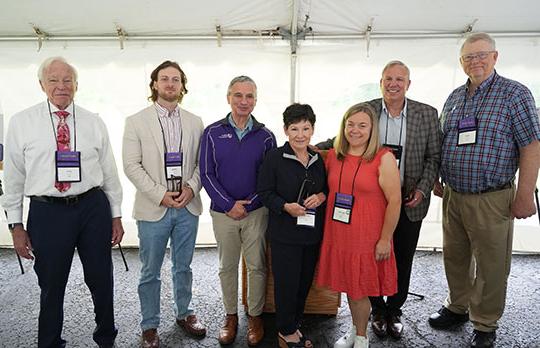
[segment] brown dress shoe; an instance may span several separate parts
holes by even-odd
[[[386,336],[387,330],[387,322],[386,318],[384,314],[377,313],[373,313],[372,315],[372,319],[371,324],[373,332],[379,337],[381,338]]]
[[[220,330],[218,340],[220,344],[225,345],[231,344],[235,340],[237,332],[238,320],[238,314],[227,314],[224,321],[223,325]]]
[[[195,315],[190,315],[183,319],[177,319],[176,322],[180,327],[184,329],[185,332],[197,338],[203,338],[206,334],[206,329],[204,325],[199,321]]]
[[[247,341],[249,346],[256,346],[262,339],[264,335],[264,324],[261,316],[248,316],[248,322]]]
[[[403,329],[403,325],[401,321],[401,319],[399,315],[392,315],[392,314],[388,316],[387,321],[387,331],[389,335],[395,339],[400,339],[402,335]]]
[[[158,348],[160,347],[159,336],[157,332],[157,329],[153,328],[155,329],[148,329],[143,331],[141,337],[141,347],[144,348]]]

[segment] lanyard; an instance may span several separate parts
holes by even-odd
[[[401,146],[402,135],[403,127],[403,123],[404,115],[402,115],[401,118],[400,122],[400,126],[399,141],[397,145],[399,145]],[[390,116],[389,117],[389,112],[386,112],[386,124],[385,135],[385,139],[384,143],[387,144],[388,129],[388,125]]]
[[[76,127],[75,108],[75,104],[73,103],[72,111],[74,127],[74,135],[73,139],[74,143],[74,151],[76,151]],[[57,139],[56,129],[54,125],[51,109],[49,100],[47,100],[48,108],[49,113],[54,136],[55,140]],[[67,121],[66,124],[67,126]]]
[[[473,116],[476,120],[478,115],[479,111],[483,109],[487,101],[487,97],[485,97],[484,97],[480,105],[475,107],[475,109],[473,115]],[[489,85],[488,89],[486,93],[486,96],[488,96],[491,91],[493,85],[498,76],[496,73],[495,73]],[[464,96],[463,112],[464,116],[468,116],[465,113],[466,110],[467,96],[468,93],[466,89]]]
[[[158,119],[158,123],[159,122],[162,135],[163,142],[165,151],[165,153],[169,152],[166,141],[164,129],[160,118],[159,116],[159,112],[157,112]],[[179,151],[177,152],[181,152],[182,136],[182,130],[180,125],[180,138]],[[173,128],[171,127],[167,127],[167,131],[169,138],[170,139],[171,139],[170,132],[170,128]],[[172,144],[170,144],[171,146],[171,151],[172,149]],[[171,117],[173,116],[168,116]]]
[[[360,160],[356,169],[353,179],[351,194],[352,196],[354,192],[354,188],[356,177],[362,163],[363,159],[360,159]],[[345,160],[345,158],[344,158],[341,164],[340,174],[339,181],[338,192],[341,192],[341,185],[342,177],[343,167]]]

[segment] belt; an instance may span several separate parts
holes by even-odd
[[[33,201],[54,204],[59,204],[69,206],[75,205],[85,197],[89,195],[93,192],[100,190],[100,187],[94,187],[89,190],[85,192],[78,195],[74,195],[62,197],[50,196],[30,196],[30,199]]]
[[[469,194],[473,195],[477,194],[482,194],[504,190],[509,189],[511,188],[513,184],[513,180],[512,180],[508,182],[507,183],[500,186],[488,188],[484,190],[477,192],[461,192],[452,188],[453,191],[463,194]]]

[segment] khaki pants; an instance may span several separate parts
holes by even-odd
[[[515,187],[498,191],[481,194],[466,194],[458,193],[446,185],[443,196],[443,256],[449,291],[445,306],[453,312],[463,314],[469,311],[469,315],[475,329],[486,332],[497,330],[497,321],[502,315],[504,310],[508,275],[510,271],[513,233],[513,219],[511,215],[511,206],[515,192]]]
[[[238,303],[238,273],[240,256],[241,252],[246,262],[247,274],[247,300],[249,316],[259,316],[262,312],[265,300],[266,276],[266,266],[265,261],[266,241],[265,236],[268,218],[268,210],[262,207],[249,213],[247,217],[239,221],[234,220],[223,213],[210,211],[212,217],[215,236],[217,242],[220,266],[219,273],[225,310],[227,314],[237,313]]]

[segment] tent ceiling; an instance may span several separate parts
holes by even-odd
[[[540,36],[540,0],[517,0],[512,2],[499,0],[413,0],[403,1],[379,0],[254,0],[248,1],[232,0],[222,1],[214,0],[182,1],[174,0],[97,0],[87,1],[57,0],[53,2],[38,0],[3,1],[0,16],[0,39],[6,40],[36,38],[32,24],[46,33],[50,38],[115,37],[117,24],[126,32],[127,38],[180,36],[201,37],[215,37],[217,24],[221,27],[224,38],[263,35],[270,33],[279,27],[290,30],[293,9],[298,8],[298,24],[300,31],[308,14],[307,26],[312,28],[313,37],[332,36],[363,35],[372,21],[372,35],[435,35],[439,34],[458,35],[474,22],[473,31],[485,31],[493,33]]]

